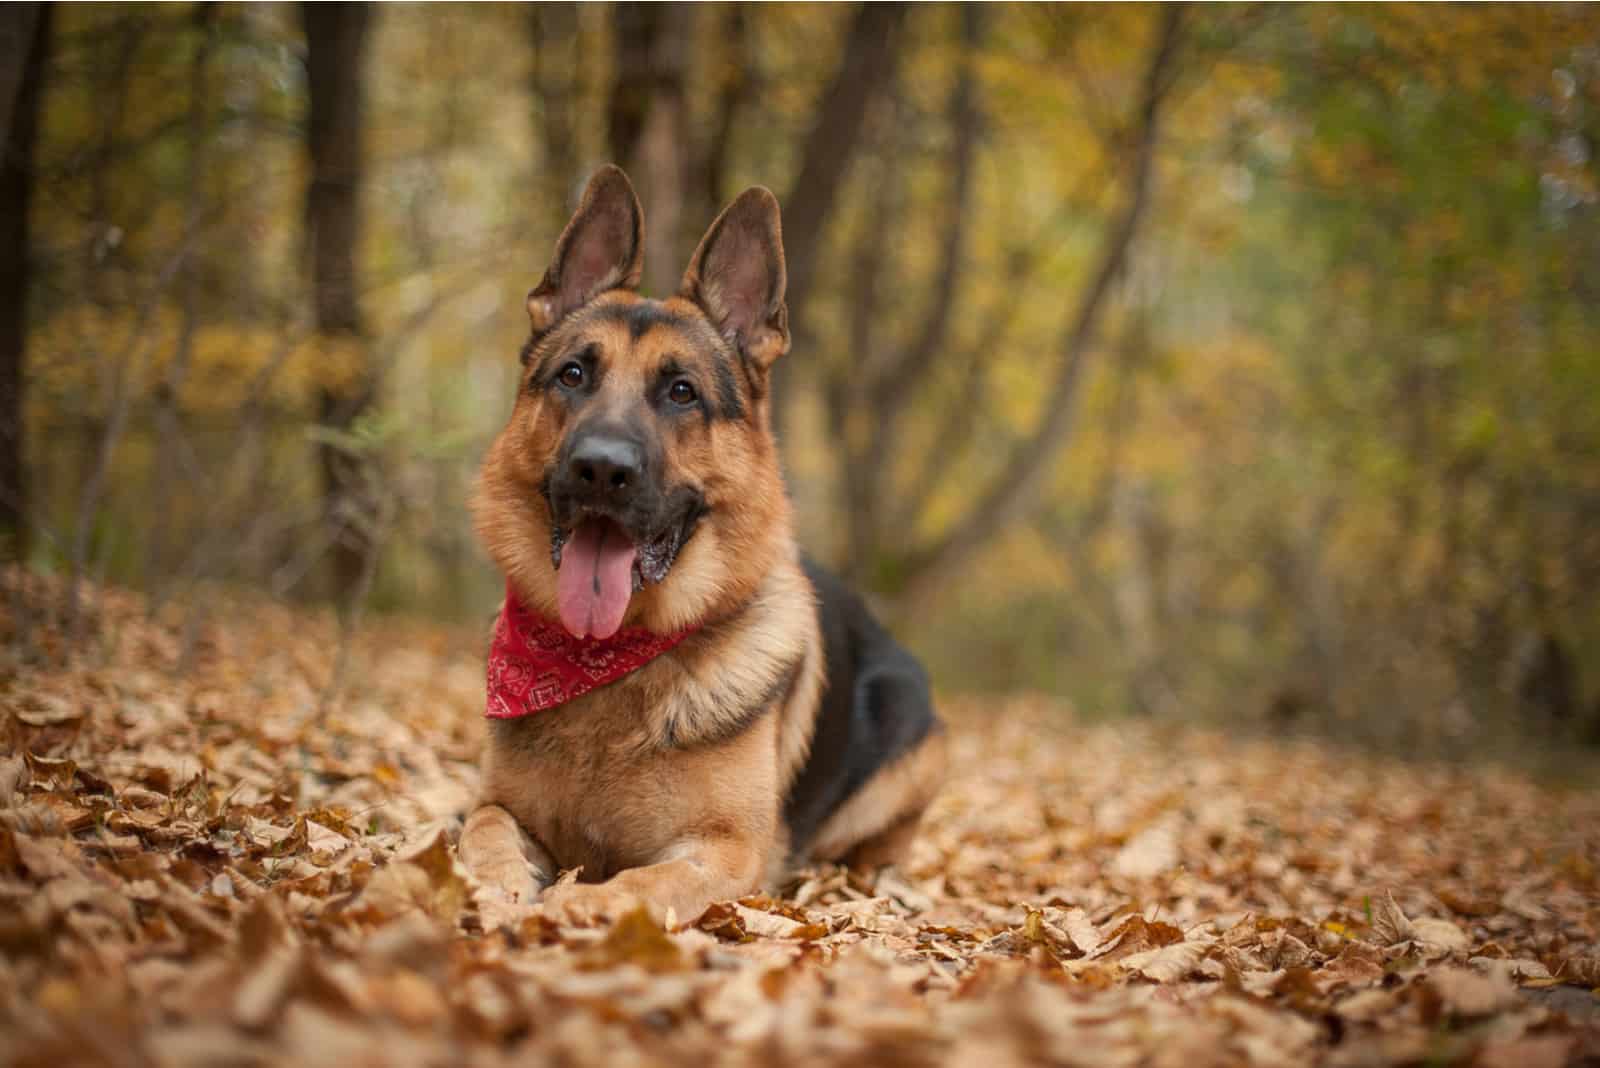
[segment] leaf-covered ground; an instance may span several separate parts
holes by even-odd
[[[216,600],[199,626],[176,608],[152,621],[140,599],[113,590],[97,595],[86,651],[67,658],[59,629],[40,621],[61,591],[10,574],[0,624],[9,657],[0,677],[0,1056],[0,1064],[824,1063],[1161,1065],[1449,1063],[1529,1066],[1600,1061],[1600,794],[1544,786],[1504,767],[1412,764],[1304,742],[1249,740],[1147,724],[1079,725],[1061,707],[1039,700],[948,701],[956,742],[953,774],[906,871],[871,884],[838,869],[804,872],[777,895],[718,905],[680,930],[664,932],[637,915],[610,929],[561,929],[535,916],[515,930],[483,931],[452,837],[473,793],[481,707],[480,634],[376,621],[354,642],[343,699],[325,702],[340,645],[332,620],[261,602]]]

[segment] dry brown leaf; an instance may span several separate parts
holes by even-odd
[[[1064,934],[1074,948],[1084,956],[1094,956],[1102,941],[1102,936],[1082,908],[1068,908],[1052,916],[1052,921]]]
[[[0,682],[86,711],[62,727],[25,727],[34,759],[0,757],[0,1063],[68,1063],[80,1035],[152,1063],[483,1063],[808,1065],[827,1063],[1168,1065],[1462,1063],[1535,1065],[1594,1056],[1600,1033],[1586,988],[1527,992],[1593,976],[1599,921],[1592,904],[1600,794],[1550,790],[1505,767],[1416,765],[1304,742],[1247,741],[1183,727],[1180,738],[1135,721],[1090,726],[1041,698],[949,699],[951,776],[901,870],[872,878],[832,864],[797,872],[785,892],[714,906],[689,929],[670,934],[638,914],[610,927],[567,928],[534,914],[498,928],[465,905],[465,881],[441,828],[478,792],[483,634],[452,644],[436,629],[376,619],[348,650],[358,696],[316,713],[338,643],[336,621],[272,606],[230,613],[190,677],[152,668],[151,649],[174,657],[182,636],[115,590],[101,592],[118,636],[96,665],[21,666]],[[1454,920],[1405,917],[1397,900],[1440,902]]]
[[[1399,997],[1395,991],[1389,990],[1370,989],[1358,992],[1338,1002],[1334,1010],[1340,1015],[1348,1019],[1362,1022],[1380,1019],[1396,1011],[1400,1003]]]
[[[1111,870],[1119,876],[1132,879],[1148,879],[1169,870],[1178,864],[1179,854],[1176,828],[1170,823],[1161,823],[1146,829],[1127,842],[1112,859]]]
[[[316,853],[335,855],[341,852],[353,843],[346,836],[314,820],[309,819],[305,820],[307,848]]]
[[[634,964],[654,974],[682,971],[692,966],[680,947],[650,915],[648,909],[641,907],[626,914],[615,923],[603,940],[581,959],[580,966],[589,969],[605,968],[622,963]]]
[[[235,992],[233,1000],[233,1018],[240,1026],[250,1030],[261,1030],[271,1023],[288,998],[300,966],[300,955],[298,950],[288,946],[281,946],[253,963]]]
[[[1213,943],[1209,941],[1190,941],[1169,945],[1128,956],[1118,962],[1119,966],[1159,983],[1171,983],[1187,977],[1195,969]]]
[[[1523,1037],[1508,1041],[1491,1041],[1481,1048],[1473,1062],[1476,1068],[1561,1068],[1568,1063],[1575,1041],[1570,1035],[1547,1035],[1534,1037]]]
[[[1470,946],[1470,939],[1457,925],[1446,920],[1434,918],[1419,918],[1410,921],[1415,938],[1426,946],[1443,954],[1464,953]]]
[[[15,803],[18,792],[23,789],[27,781],[28,773],[26,764],[20,755],[8,755],[0,758],[0,809],[8,808]]]
[[[1426,981],[1447,1012],[1457,1017],[1475,1017],[1486,1016],[1517,1004],[1518,998],[1515,988],[1503,972],[1481,974],[1465,968],[1449,966],[1429,971]]]
[[[1393,898],[1392,892],[1386,890],[1382,898],[1372,901],[1372,934],[1381,946],[1391,946],[1414,939],[1416,935],[1415,929]]]
[[[1581,955],[1566,957],[1554,974],[1565,981],[1577,985],[1600,988],[1600,955]]]

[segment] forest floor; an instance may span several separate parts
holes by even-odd
[[[581,1064],[1050,1063],[1091,1065],[1376,1064],[1547,1065],[1600,1062],[1600,790],[1545,784],[1507,765],[1410,763],[1312,742],[1239,737],[1150,723],[1086,724],[1044,699],[947,700],[956,759],[907,870],[871,884],[838,869],[803,872],[777,895],[721,904],[671,933],[637,914],[608,929],[559,928],[539,917],[486,933],[451,843],[476,785],[483,633],[374,619],[350,645],[343,698],[326,700],[341,648],[331,616],[217,596],[199,627],[115,589],[96,593],[82,652],[68,657],[60,628],[40,618],[59,606],[60,588],[11,573],[0,606],[0,731],[0,1064]]]

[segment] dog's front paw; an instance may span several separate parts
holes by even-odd
[[[577,926],[588,926],[611,922],[642,907],[646,909],[657,923],[661,922],[660,910],[644,899],[606,884],[588,884],[572,882],[553,886],[545,890],[539,900],[539,911],[556,922]]]
[[[473,891],[473,901],[477,908],[481,927],[487,932],[503,928],[517,928],[522,920],[537,911],[537,905],[533,899],[537,891],[526,895],[515,892],[509,892],[501,886],[492,884],[481,884]]]
[[[534,910],[539,891],[538,884],[530,867],[519,855],[487,864],[480,863],[472,873],[477,883],[472,893],[485,929],[491,930],[504,926],[515,926]]]

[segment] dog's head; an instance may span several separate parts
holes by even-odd
[[[789,349],[779,208],[775,197],[762,187],[745,191],[713,222],[691,259],[677,294],[666,300],[643,299],[635,292],[642,265],[642,211],[631,185],[621,170],[606,166],[591,179],[541,282],[527,298],[531,324],[513,413],[485,459],[473,505],[479,536],[528,606],[560,620],[573,635],[607,637],[626,624],[669,633],[715,618],[746,600],[781,553],[791,550],[788,510],[769,422],[768,383],[771,364]]]

